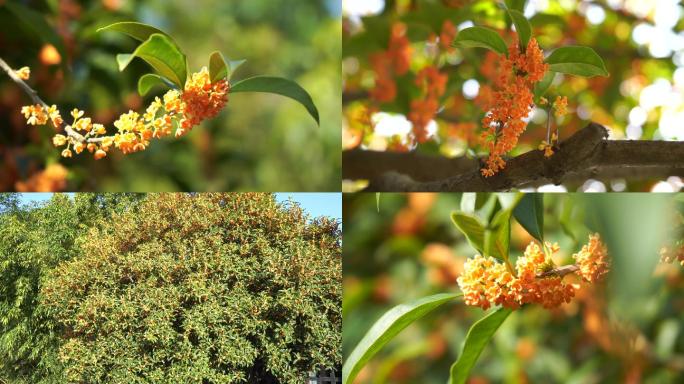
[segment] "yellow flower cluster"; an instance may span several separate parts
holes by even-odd
[[[573,256],[580,270],[579,271],[580,275],[587,281],[593,283],[599,281],[609,271],[610,265],[610,261],[607,254],[607,248],[602,242],[598,234],[590,235],[589,244],[583,246],[581,250]]]
[[[180,137],[207,118],[212,118],[224,108],[228,100],[229,82],[224,79],[211,83],[208,70],[204,67],[197,73],[192,74],[188,80],[183,91],[170,90],[162,98],[156,97],[142,116],[136,112],[130,111],[120,116],[114,123],[117,133],[107,136],[107,131],[102,124],[95,124],[78,109],[74,109],[71,114],[74,119],[73,123],[65,128],[67,135],[57,134],[53,137],[53,143],[56,147],[67,146],[61,153],[63,157],[72,157],[73,153],[79,154],[87,149],[97,159],[104,158],[112,147],[118,148],[125,154],[142,151],[148,147],[152,138],[161,138],[169,135],[176,126],[175,137]],[[47,108],[38,104],[23,107],[21,110],[29,125],[45,125],[49,117],[56,129],[63,122],[55,105]]]

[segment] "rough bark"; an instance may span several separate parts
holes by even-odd
[[[608,134],[606,128],[596,123],[591,123],[561,143],[552,157],[545,158],[542,151],[534,150],[508,160],[505,169],[493,177],[485,178],[480,174],[480,159],[458,158],[454,159],[410,153],[406,154],[355,150],[343,153],[343,178],[348,179],[370,179],[368,191],[433,191],[437,192],[486,191],[500,191],[551,184],[580,181],[590,178],[605,179],[651,179],[675,175],[684,177],[684,142],[607,140]]]

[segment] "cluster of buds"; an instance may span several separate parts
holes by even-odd
[[[567,271],[577,272],[584,280],[593,283],[599,281],[609,270],[610,266],[605,245],[601,241],[598,234],[590,236],[589,244],[584,246],[581,251],[573,256],[577,264],[565,269],[556,269],[551,256],[559,250],[559,245],[546,243],[543,250],[535,241],[528,245],[523,255],[517,259],[515,269],[507,263],[500,262],[492,257],[486,257],[479,255],[467,260],[464,265],[464,273],[456,280],[464,295],[464,302],[468,305],[476,306],[486,309],[495,305],[516,309],[525,304],[538,303],[548,309],[557,307],[564,303],[569,303],[574,296],[577,286],[563,282],[563,278]]]
[[[56,134],[53,138],[53,144],[57,147],[67,146],[61,152],[62,157],[72,157],[73,153],[80,154],[86,150],[94,155],[95,159],[100,159],[106,156],[112,147],[118,148],[124,154],[142,151],[148,147],[152,138],[161,138],[169,135],[176,126],[175,137],[179,137],[187,133],[195,126],[219,113],[226,105],[230,88],[228,81],[223,79],[212,83],[206,66],[197,73],[192,74],[186,83],[183,91],[170,90],[162,98],[156,97],[143,114],[131,111],[120,116],[114,123],[117,132],[109,136],[105,127],[101,124],[93,123],[91,118],[84,116],[84,112],[75,108],[71,113],[74,122],[64,128],[65,134]],[[21,111],[29,125],[45,125],[49,118],[54,127],[59,130],[63,122],[59,111],[55,105],[51,106],[37,104],[23,107]]]

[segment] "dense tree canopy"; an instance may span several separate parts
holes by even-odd
[[[74,200],[59,194],[43,206],[6,211],[0,215],[2,279],[0,309],[0,378],[14,382],[75,383],[146,382],[242,383],[246,382],[300,383],[310,371],[339,368],[341,335],[341,239],[337,221],[326,218],[310,218],[295,204],[279,204],[271,194],[209,194],[91,195],[76,194]]]

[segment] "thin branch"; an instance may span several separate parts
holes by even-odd
[[[574,264],[570,264],[572,265],[567,265],[559,267],[553,269],[536,275],[537,278],[542,278],[556,276],[560,277],[577,272],[581,268]]]
[[[41,99],[36,91],[28,85],[25,81],[18,77],[14,70],[0,57],[0,66],[11,79],[30,97],[34,104],[37,104],[41,106],[46,110],[49,108],[48,104]],[[64,128],[66,135],[81,143],[85,142],[88,143],[97,143],[102,142],[105,138],[86,138],[71,127],[68,125]]]
[[[20,78],[18,76],[12,68],[0,57],[0,66],[13,81],[22,88],[23,91],[32,99],[33,103],[41,105],[43,108],[47,109],[48,105],[40,98],[35,90],[34,90]]]
[[[350,151],[343,154],[344,164],[343,177],[350,179],[366,179],[371,181],[367,191],[433,191],[437,192],[498,191],[585,180],[590,178],[605,179],[625,178],[630,179],[684,176],[684,142],[664,141],[626,141],[607,140],[608,133],[605,127],[592,123],[555,147],[555,154],[549,158],[544,158],[543,151],[534,150],[508,160],[505,169],[493,177],[485,178],[480,174],[480,160],[464,158],[454,159],[414,154],[388,154],[377,152]]]

